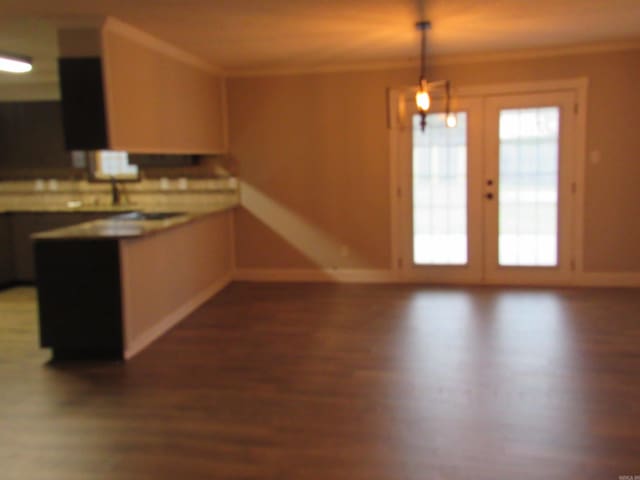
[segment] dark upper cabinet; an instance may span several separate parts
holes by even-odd
[[[99,57],[94,58],[62,58],[58,59],[61,91],[63,101],[62,111],[65,145],[68,150],[95,150],[108,149],[109,145],[103,82],[102,62]]]
[[[15,102],[3,102],[0,106],[0,166],[7,167],[19,163],[20,143],[19,138],[21,135],[19,131],[22,120],[20,113],[20,104]]]
[[[0,102],[0,169],[7,170],[12,170],[36,168],[71,168],[70,154],[65,147],[63,137],[61,104],[57,101],[34,101],[32,102]]]

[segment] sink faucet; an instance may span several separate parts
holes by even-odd
[[[118,184],[115,178],[116,177],[111,176],[110,179],[111,185],[111,189],[112,205],[117,206],[121,204],[121,193],[118,187]]]

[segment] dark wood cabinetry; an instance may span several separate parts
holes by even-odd
[[[63,101],[63,117],[65,145],[68,150],[100,150],[109,148],[103,82],[103,76],[101,58],[62,58],[58,60],[61,90]]]
[[[14,270],[13,266],[14,260],[12,245],[11,232],[9,216],[3,213],[0,217],[0,287],[10,283],[14,278]]]
[[[22,282],[35,282],[35,270],[33,244],[30,236],[35,233],[73,225],[105,217],[112,214],[97,212],[33,212],[21,212],[8,214],[8,228],[10,232],[11,255],[13,259],[13,265],[11,281]]]
[[[11,171],[38,168],[71,168],[71,159],[70,154],[65,148],[63,136],[61,103],[57,101],[37,101],[33,102],[0,102],[0,170]]]
[[[123,358],[123,343],[119,245],[117,239],[90,240],[36,241],[35,247],[38,275],[37,281],[41,346],[54,348],[54,355],[58,358],[73,356],[103,356],[115,358]]]
[[[18,213],[10,215],[13,252],[14,260],[14,280],[20,282],[30,282],[34,280],[34,263],[32,249],[32,243],[30,239],[30,234],[43,230],[40,226],[43,219],[43,214],[31,213]]]

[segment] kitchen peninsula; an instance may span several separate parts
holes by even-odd
[[[35,253],[40,324],[41,346],[53,348],[54,358],[131,358],[230,282],[232,266],[232,209],[236,204],[235,198],[204,210],[172,215],[138,215],[124,214],[33,235]]]

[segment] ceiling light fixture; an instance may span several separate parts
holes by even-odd
[[[450,128],[454,128],[457,124],[456,114],[451,111],[451,88],[449,80],[441,80],[432,82],[428,82],[426,74],[426,33],[431,27],[431,22],[423,20],[416,23],[416,28],[421,32],[421,56],[420,75],[418,87],[415,97],[416,106],[421,118],[420,125],[423,133],[427,125],[426,116],[431,107],[431,91],[444,89],[445,101],[445,125]]]
[[[24,73],[32,71],[32,60],[30,57],[0,52],[0,71],[12,73]]]

